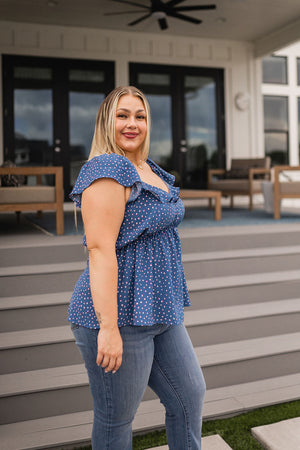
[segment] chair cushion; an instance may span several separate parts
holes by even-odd
[[[226,191],[230,192],[239,191],[244,193],[247,194],[249,193],[249,181],[247,180],[242,180],[227,179],[223,180],[215,181],[209,184],[209,189],[212,190],[221,190],[222,192],[226,192]],[[253,189],[257,192],[261,192],[261,181],[258,181],[258,180],[253,182]]]
[[[0,204],[33,203],[50,203],[55,202],[55,187],[47,186],[23,186],[19,187],[0,187]]]
[[[300,181],[298,182],[294,181],[296,182],[284,182],[280,183],[280,193],[283,194],[298,194],[300,198]]]

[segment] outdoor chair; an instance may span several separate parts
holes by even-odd
[[[63,167],[0,167],[0,178],[6,178],[11,179],[12,182],[5,186],[1,185],[0,190],[0,211],[15,211],[19,215],[21,211],[30,211],[34,210],[40,213],[44,210],[56,210],[56,230],[58,235],[64,234],[64,224],[63,203],[64,199],[63,184]],[[36,177],[37,185],[18,185],[18,177],[23,178],[32,175]],[[42,175],[55,175],[55,186],[50,186],[42,185]]]
[[[230,170],[226,171],[225,169],[208,169],[208,190],[221,191],[222,196],[229,196],[231,199],[231,208],[234,204],[234,196],[249,196],[249,209],[253,210],[253,195],[256,194],[262,193],[261,184],[261,180],[269,180],[271,176],[270,165],[270,157],[263,158],[237,159],[232,159]]]
[[[274,191],[273,189],[274,197],[274,219],[280,219],[281,200],[287,198],[300,198],[300,175],[298,180],[293,181],[286,173],[284,178],[279,176],[282,172],[295,171],[300,171],[300,166],[276,166],[273,168],[274,172]]]

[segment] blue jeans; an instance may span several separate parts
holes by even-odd
[[[202,409],[205,387],[205,381],[191,342],[184,325],[167,325],[159,324],[151,326],[126,326],[119,328],[123,341],[123,359],[121,367],[115,374],[111,372],[105,373],[103,368],[96,364],[98,330],[89,329],[72,323],[71,327],[78,347],[85,362],[94,404],[94,422],[92,436],[92,444],[93,450],[132,450],[132,422],[148,384],[158,396],[166,411],[166,426],[168,443],[170,450],[201,450]]]

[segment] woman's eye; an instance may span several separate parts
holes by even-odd
[[[126,118],[126,115],[124,114],[118,114],[117,117],[120,118]]]
[[[140,115],[136,117],[140,120],[144,120],[146,117],[144,115]]]

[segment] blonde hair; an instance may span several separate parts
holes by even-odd
[[[108,154],[113,153],[119,154],[125,156],[125,152],[115,143],[115,124],[117,105],[121,97],[125,95],[131,95],[140,98],[146,111],[147,130],[145,139],[141,147],[141,159],[145,161],[148,157],[150,142],[150,129],[151,125],[150,108],[147,100],[144,94],[140,90],[133,86],[126,86],[124,87],[118,87],[111,91],[102,103],[98,111],[96,121],[94,134],[91,149],[89,156],[89,160],[96,156],[106,153]]]

